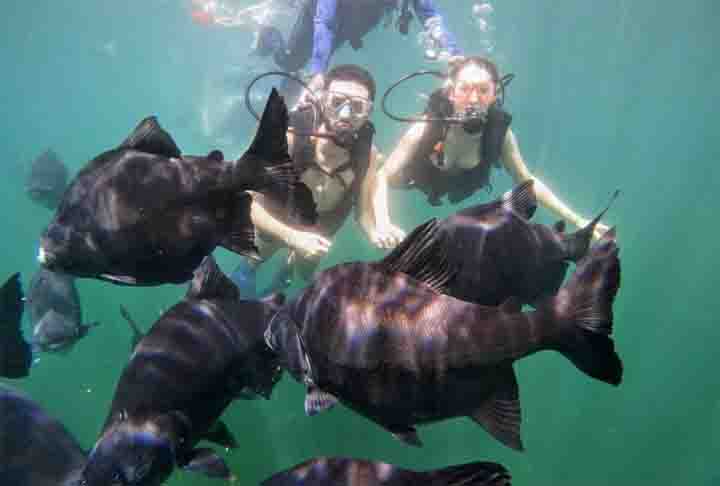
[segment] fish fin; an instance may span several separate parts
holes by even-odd
[[[100,325],[99,321],[95,321],[90,323],[80,324],[78,328],[78,337],[85,337],[91,329]]]
[[[563,220],[558,220],[553,224],[553,228],[556,232],[560,233],[564,233],[566,230],[566,222]]]
[[[402,272],[426,284],[438,292],[444,292],[455,274],[455,270],[448,261],[444,235],[440,230],[440,224],[437,219],[433,218],[415,229],[392,251],[379,263],[388,272]]]
[[[472,420],[479,424],[489,433],[503,444],[516,450],[522,451],[523,447],[520,434],[521,414],[518,386],[513,367],[508,367],[506,378],[502,380],[495,392],[486,402],[470,416]]]
[[[397,439],[408,445],[416,447],[423,447],[423,444],[421,440],[415,427],[409,426],[405,428],[388,428],[388,429],[396,439]]]
[[[201,264],[194,272],[193,277],[185,297],[189,299],[208,299],[221,298],[235,300],[239,299],[239,293],[236,286],[232,282],[219,268],[213,256],[210,255],[205,258]]]
[[[528,179],[503,195],[502,200],[502,204],[505,209],[513,212],[525,219],[531,219],[537,208],[537,200],[534,188],[534,180]]]
[[[290,161],[289,150],[287,140],[287,135],[289,120],[288,110],[283,98],[274,87],[270,94],[264,110],[254,138],[246,154],[254,156],[262,160],[273,161]]]
[[[418,473],[415,475],[420,479],[412,484],[441,484],[447,486],[510,486],[511,476],[508,470],[500,464],[492,462],[485,462],[483,461],[451,466],[441,469]]]
[[[122,305],[120,305],[120,312],[122,316],[126,321],[131,329],[133,334],[131,342],[131,349],[135,350],[140,342],[144,336],[144,333],[140,329],[138,325],[130,315],[127,309]]]
[[[29,375],[32,359],[33,350],[31,345],[23,338],[21,326],[24,306],[24,296],[19,273],[15,273],[6,281],[0,289],[0,376],[13,379],[25,377]]]
[[[127,275],[115,275],[105,273],[107,274],[102,274],[98,277],[117,285],[123,285],[132,286],[137,285],[137,278]]]
[[[517,313],[522,311],[522,307],[523,303],[518,297],[508,297],[500,306],[499,309],[507,313]]]
[[[558,323],[560,331],[553,345],[580,370],[594,378],[616,386],[622,382],[623,365],[614,348],[614,343],[611,338],[613,322],[612,306],[620,285],[620,262],[618,256],[619,250],[614,240],[614,229],[607,232],[592,248],[586,257],[581,260],[565,286],[561,288],[556,297],[544,301],[540,309],[553,315]]]
[[[305,411],[307,416],[313,416],[325,411],[329,410],[335,406],[338,402],[337,398],[331,394],[320,389],[314,386],[310,386],[306,392],[305,405]]]
[[[128,137],[121,143],[119,148],[132,149],[152,154],[170,157],[180,157],[182,153],[172,138],[159,124],[155,116],[149,116],[142,120]]]
[[[229,250],[238,254],[254,259],[259,259],[258,250],[255,244],[255,227],[250,216],[252,200],[251,196],[246,193],[238,193],[235,197],[231,212],[229,218],[228,232],[226,236],[220,240],[220,245]]]
[[[212,425],[206,433],[203,438],[218,445],[231,449],[236,448],[238,444],[234,436],[227,426],[223,421],[219,420]]]
[[[607,206],[586,225],[577,231],[567,235],[563,239],[566,249],[567,258],[573,261],[577,262],[587,254],[591,243],[596,226],[609,209],[620,194],[620,190],[616,190],[613,194]]]
[[[224,155],[222,151],[215,149],[217,150],[213,150],[207,154],[206,158],[217,162],[221,162],[224,161]]]
[[[229,468],[223,459],[211,449],[206,448],[193,449],[185,458],[181,466],[184,470],[192,472],[201,473],[209,477],[230,480],[233,476]]]

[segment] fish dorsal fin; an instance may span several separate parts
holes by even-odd
[[[482,406],[471,415],[471,419],[480,425],[489,433],[503,444],[516,450],[523,450],[522,440],[520,435],[521,413],[517,380],[513,368],[509,367],[505,378],[500,383],[494,394],[485,401]]]
[[[616,190],[613,194],[607,206],[587,224],[582,228],[575,232],[565,236],[564,240],[566,247],[567,258],[577,262],[586,255],[589,249],[596,226],[609,209],[620,194],[620,190]]]
[[[390,253],[379,264],[387,271],[404,273],[428,285],[438,292],[445,292],[456,271],[450,264],[447,257],[447,246],[445,242],[444,234],[440,229],[440,224],[437,219],[433,218],[415,229]]]
[[[267,102],[254,139],[246,154],[252,155],[265,160],[277,161],[290,159],[287,141],[287,134],[289,119],[287,107],[282,96],[273,88]]]
[[[194,275],[185,298],[192,299],[218,299],[222,298],[235,300],[240,298],[239,291],[232,281],[220,270],[215,260],[212,256],[207,256],[199,267],[194,271]]]
[[[15,273],[4,283],[0,289],[0,312],[2,310],[3,322],[0,322],[0,327],[7,326],[15,326],[22,316],[24,305],[24,296],[19,273]]]
[[[522,303],[520,299],[513,296],[506,299],[500,306],[500,310],[509,313],[517,313],[522,311]]]
[[[531,219],[537,208],[537,199],[534,190],[534,181],[529,179],[504,194],[502,198],[502,204],[504,209],[511,211],[526,219]]]
[[[128,137],[121,144],[119,148],[132,149],[157,155],[162,155],[168,157],[180,157],[181,152],[172,138],[159,124],[155,116],[150,116],[142,120]]]
[[[556,232],[560,233],[564,233],[566,229],[566,222],[563,220],[558,220],[553,224],[553,228]]]
[[[221,162],[224,160],[224,155],[222,151],[215,149],[217,150],[213,150],[207,154],[206,158],[214,161]]]

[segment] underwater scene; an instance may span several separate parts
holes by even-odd
[[[2,154],[3,255],[0,264],[0,486],[424,485],[443,486],[720,486],[720,375],[716,362],[720,333],[713,294],[718,287],[720,156],[717,116],[720,76],[717,2],[465,0],[93,0],[26,2],[7,0],[4,5]]]

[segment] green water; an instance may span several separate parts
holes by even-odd
[[[516,72],[507,101],[521,149],[532,171],[585,216],[600,208],[617,187],[624,192],[607,219],[619,229],[623,282],[615,307],[616,342],[625,366],[625,381],[618,389],[587,379],[558,354],[544,353],[524,360],[517,366],[523,410],[524,453],[511,452],[465,418],[421,428],[424,449],[407,448],[373,425],[342,407],[312,419],[303,414],[303,387],[285,378],[269,401],[236,402],[225,415],[241,446],[225,456],[242,485],[252,485],[270,474],[315,455],[350,455],[427,468],[475,460],[495,460],[508,466],[518,486],[720,485],[720,379],[716,362],[720,337],[714,293],[718,287],[718,203],[720,148],[717,119],[720,79],[716,48],[720,47],[718,3],[707,0],[678,3],[643,0],[573,1],[496,0],[494,21],[495,56],[503,72]],[[51,214],[29,202],[22,189],[27,162],[46,147],[53,147],[75,171],[94,155],[120,142],[140,118],[155,113],[186,153],[204,153],[214,144],[200,133],[197,111],[204,78],[229,63],[242,63],[249,36],[226,31],[211,32],[189,22],[187,6],[171,0],[91,0],[30,2],[6,0],[2,8],[1,143],[3,253],[0,276],[21,270],[26,283],[34,271],[37,236]],[[145,327],[182,296],[184,288],[168,286],[149,289],[124,288],[93,281],[79,282],[86,319],[103,323],[68,356],[42,357],[28,380],[17,382],[90,447],[105,416],[117,377],[128,356],[130,334],[117,310],[123,303]],[[341,50],[334,60],[369,65],[382,90],[398,77],[423,65],[415,40],[380,30],[367,38],[365,51]],[[453,208],[430,209],[417,195],[392,193],[393,214],[406,229],[432,215],[447,215]],[[478,34],[468,19],[472,1],[439,1],[466,52],[478,46]],[[337,239],[327,263],[379,257],[349,224]],[[403,128],[375,112],[379,147],[388,152]],[[198,476],[178,472],[169,486],[221,484]],[[495,195],[511,187],[506,175],[495,176]],[[420,107],[420,101],[410,93],[403,100],[408,111]],[[222,252],[220,263],[230,270],[234,257]],[[547,212],[539,211],[539,221],[552,221]]]

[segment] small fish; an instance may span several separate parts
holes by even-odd
[[[20,280],[20,276],[17,272],[7,280],[0,289],[0,377],[11,378],[22,378],[28,376],[32,362],[32,352],[30,344],[24,338],[21,330],[24,305],[24,298]]]
[[[56,209],[67,186],[68,178],[68,171],[65,165],[56,152],[49,148],[39,156],[32,162],[26,182],[26,191],[29,197],[35,202],[48,209],[52,210]]]
[[[225,161],[221,152],[216,150],[203,157],[183,156],[170,135],[161,128],[154,117],[146,118],[119,147],[101,154],[82,169],[66,191],[54,218],[41,236],[38,260],[45,268],[87,278],[95,278],[123,285],[155,285],[186,282],[207,255],[219,245],[245,256],[258,257],[254,242],[254,228],[250,216],[251,196],[248,191],[272,191],[285,197],[280,204],[284,209],[300,200],[309,205],[309,189],[301,182],[288,154],[286,135],[288,122],[287,108],[281,96],[274,90],[268,101],[253,143],[238,161]],[[314,205],[300,210],[303,214],[316,215]],[[295,195],[299,190],[306,196],[299,199]],[[288,212],[293,214],[298,210],[294,207]]]
[[[122,305],[120,307],[120,312],[123,318],[125,319],[129,326],[133,335],[131,339],[131,352],[134,352],[140,342],[145,335],[141,330],[139,326],[136,322],[130,315],[127,309]]]
[[[70,351],[79,340],[86,336],[91,328],[97,326],[98,323],[83,324],[80,300],[73,276],[67,274],[52,272],[41,267],[34,275],[29,286],[27,302],[29,310],[31,324],[33,329],[31,343],[36,351],[66,353]]]
[[[511,486],[511,478],[509,472],[502,465],[491,462],[475,462],[422,472],[405,469],[386,463],[339,457],[320,457],[303,462],[290,469],[276,474],[262,482],[260,486],[429,486]]]
[[[155,486],[162,484],[176,467],[218,478],[231,478],[232,474],[221,457],[211,449],[195,447],[200,440],[208,440],[229,448],[237,446],[236,440],[219,418],[227,406],[235,399],[252,395],[268,398],[281,375],[277,356],[266,346],[264,334],[270,320],[282,304],[283,296],[276,295],[262,301],[240,300],[237,289],[218,267],[211,256],[197,270],[185,298],[166,312],[140,341],[120,377],[106,422],[82,473],[85,486],[105,486],[111,484]]]
[[[0,382],[0,430],[2,434],[0,453],[0,484],[4,486],[77,486],[80,472],[85,464],[85,454],[75,439],[58,420],[48,415],[39,405],[26,395]]]
[[[458,270],[449,286],[448,293],[458,299],[490,306],[497,306],[512,297],[523,304],[532,304],[557,293],[564,279],[570,262],[576,262],[587,254],[595,227],[610,205],[583,228],[574,233],[565,234],[563,221],[551,226],[529,222],[537,206],[532,180],[519,185],[496,201],[466,208],[440,222],[440,231],[447,239],[449,264]]]
[[[452,269],[447,262],[447,246],[442,244],[436,219],[419,227],[382,261],[339,264],[318,274],[312,284],[274,318],[268,330],[267,344],[282,356],[283,364],[294,378],[306,385],[305,411],[310,416],[332,407],[340,401],[409,444],[421,445],[415,426],[463,416],[470,417],[503,444],[521,451],[519,390],[512,363],[541,350],[559,351],[587,375],[616,386],[621,382],[622,365],[610,337],[613,322],[612,305],[620,283],[620,264],[612,230],[578,264],[571,278],[555,297],[547,298],[532,312],[522,312],[519,303],[511,299],[499,307],[489,307],[458,300],[444,293],[452,279]]]

